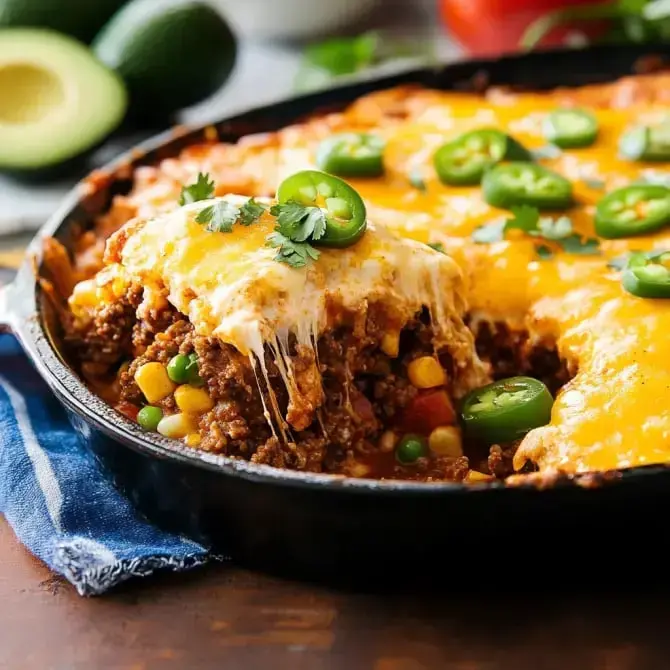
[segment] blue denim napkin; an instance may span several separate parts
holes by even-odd
[[[20,541],[36,556],[72,583],[81,595],[97,595],[132,577],[143,577],[163,569],[175,571],[187,570],[218,558],[209,553],[206,548],[188,539],[163,532],[147,522],[114,487],[95,458],[87,450],[69,423],[66,413],[33,368],[12,336],[4,335],[0,337],[0,508]]]

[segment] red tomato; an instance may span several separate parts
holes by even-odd
[[[452,404],[445,390],[437,390],[420,394],[414,399],[405,412],[402,423],[402,429],[406,431],[429,435],[436,427],[456,424],[456,415]]]
[[[359,394],[351,401],[352,408],[355,414],[363,421],[372,421],[375,417],[374,411],[371,403],[363,394]]]
[[[441,16],[451,34],[470,54],[478,56],[488,56],[518,50],[520,40],[527,27],[536,19],[556,9],[584,5],[605,4],[611,0],[440,0],[440,8]],[[592,39],[601,34],[607,27],[607,21],[586,21],[584,22],[571,22],[553,30],[542,40],[541,46],[558,46],[564,44],[570,33],[579,32]]]

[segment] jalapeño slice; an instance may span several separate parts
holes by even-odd
[[[383,162],[382,157],[385,144],[384,140],[376,135],[368,133],[345,133],[326,138],[318,147],[316,159],[317,166],[323,171],[337,175],[348,177],[373,177],[380,176],[383,172]]]
[[[670,189],[664,186],[647,184],[639,184],[618,189],[610,193],[600,200],[596,208],[595,227],[597,234],[605,238],[611,239],[634,236],[652,232],[670,223]]]
[[[644,161],[657,162],[670,161],[670,124],[666,124],[654,127],[650,126],[641,126],[633,129],[622,135],[619,144],[619,151],[622,158],[634,161]]]
[[[291,201],[306,206],[315,206],[321,208],[326,216],[326,233],[314,245],[341,248],[349,246],[359,240],[366,230],[367,222],[366,208],[359,194],[345,182],[337,177],[319,171],[307,170],[292,175],[281,182],[277,190],[277,200],[281,204]]]
[[[463,400],[461,411],[461,418],[466,435],[475,440],[489,444],[512,442],[522,437],[532,429],[546,424],[550,421],[553,399],[548,389],[541,381],[527,377],[513,377],[492,383],[470,392]]]
[[[632,254],[622,275],[622,285],[625,290],[635,296],[644,298],[659,299],[670,299],[670,252],[666,251],[653,253],[638,253]]]
[[[575,108],[562,108],[552,111],[545,120],[543,127],[543,131],[546,139],[553,144],[563,149],[586,147],[591,146],[596,140],[598,133],[598,123],[594,115],[586,110]]]
[[[530,152],[510,136],[497,129],[480,129],[464,133],[455,139],[442,145],[436,152],[434,156],[434,166],[440,181],[446,185],[474,185],[480,183],[485,170],[489,167],[503,160],[530,160]]]
[[[560,175],[539,165],[528,162],[513,162],[494,166],[485,173],[482,182],[482,186],[484,198],[488,204],[501,208],[523,205],[535,206],[539,209],[566,209],[573,203],[571,183]]]

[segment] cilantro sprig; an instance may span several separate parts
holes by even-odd
[[[509,230],[520,230],[532,237],[553,243],[567,253],[582,255],[596,255],[600,253],[598,238],[588,238],[584,239],[574,231],[572,222],[569,217],[563,216],[553,219],[549,217],[541,217],[538,208],[526,205],[511,208],[512,217],[495,221],[481,226],[474,230],[471,237],[476,243],[485,244],[502,241]],[[544,243],[536,246],[536,251],[541,259],[549,259],[553,254],[552,248]]]
[[[319,251],[310,244],[322,238],[326,231],[326,215],[321,208],[313,206],[306,206],[294,201],[289,201],[271,207],[270,212],[277,220],[275,230],[266,240],[267,246],[278,249],[275,260],[289,265],[295,268],[303,267],[319,257]]]
[[[305,266],[309,263],[318,259],[320,254],[319,251],[306,242],[299,242],[292,240],[276,230],[267,237],[266,242],[267,246],[279,249],[274,259],[279,262],[285,263],[294,268],[300,268]]]
[[[202,224],[206,224],[206,229],[210,232],[219,232],[228,233],[232,232],[235,223],[240,223],[241,225],[248,226],[255,222],[267,209],[252,198],[239,207],[227,201],[221,200],[201,210],[196,217],[196,222]]]
[[[206,225],[206,229],[210,232],[222,232],[227,233],[232,232],[235,222],[247,227],[257,221],[267,208],[252,198],[239,207],[227,201],[220,200],[202,209],[196,216],[195,221],[200,224]],[[208,173],[199,173],[195,183],[182,188],[179,200],[180,206],[211,199],[215,192],[215,183],[210,177]]]
[[[215,183],[210,178],[209,174],[205,173],[198,173],[196,183],[182,187],[178,205],[182,206],[196,202],[209,199],[214,196],[215,188]]]

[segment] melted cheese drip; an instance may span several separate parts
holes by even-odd
[[[145,301],[138,311],[155,307],[156,297],[167,292],[167,299],[180,311],[187,315],[199,335],[217,337],[251,358],[256,374],[264,377],[267,394],[266,416],[270,411],[283,438],[289,429],[281,415],[269,382],[264,353],[269,350],[290,396],[288,423],[298,430],[307,427],[291,421],[291,407],[306,403],[312,412],[320,405],[321,397],[307,397],[298,387],[288,356],[290,335],[295,336],[297,344],[313,350],[321,333],[337,325],[337,308],[365,314],[368,304],[381,301],[398,322],[399,328],[424,307],[429,308],[435,329],[436,346],[446,346],[462,372],[455,382],[456,393],[462,393],[485,380],[484,369],[474,353],[473,338],[460,319],[465,310],[462,272],[452,259],[418,242],[399,238],[384,227],[371,225],[357,245],[341,250],[322,249],[319,261],[299,270],[273,260],[277,250],[265,247],[265,240],[277,221],[267,213],[251,226],[235,225],[230,233],[212,233],[194,220],[198,212],[215,201],[203,201],[133,226],[122,249],[121,263],[102,272],[123,277],[125,282],[145,285]],[[228,195],[225,199],[239,205],[247,199]]]

